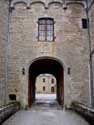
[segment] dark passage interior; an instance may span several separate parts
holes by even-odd
[[[57,86],[56,84],[57,90],[56,88],[57,92],[56,93],[57,97],[58,98],[56,98],[59,104],[63,106],[64,102],[64,70],[60,61],[56,59],[47,57],[43,58],[36,59],[30,66],[29,71],[29,78],[28,93],[28,105],[30,108],[32,104],[35,100],[35,91],[36,93],[35,88],[35,83],[36,79],[39,74],[45,74],[43,73],[51,74],[55,77],[57,81]]]

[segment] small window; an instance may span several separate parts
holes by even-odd
[[[43,78],[43,82],[45,82],[45,78]]]
[[[82,27],[83,29],[87,29],[87,19],[83,18],[85,19],[82,19]]]
[[[41,41],[54,41],[54,20],[51,18],[40,18],[38,21],[38,40]]]
[[[71,73],[71,69],[72,68],[68,67],[68,75],[72,74]]]
[[[10,94],[9,97],[10,100],[16,100],[16,95],[14,94]]]
[[[52,85],[54,83],[54,79],[52,77],[51,81]]]
[[[25,75],[25,68],[22,68],[22,75]]]
[[[45,91],[45,86],[43,86],[43,91]]]

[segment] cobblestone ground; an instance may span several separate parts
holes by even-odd
[[[42,100],[38,101],[40,100],[36,101],[33,105],[32,108],[26,111],[24,110],[22,110],[13,115],[13,116],[3,123],[3,125],[89,125],[85,120],[75,113],[70,111],[66,111],[59,106],[55,100],[51,101],[47,100],[44,102]]]

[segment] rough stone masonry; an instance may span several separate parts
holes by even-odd
[[[55,58],[56,60],[60,60],[64,69],[64,104],[69,105],[73,100],[81,102],[85,104],[89,104],[89,82],[88,65],[89,55],[88,48],[88,44],[87,29],[83,29],[82,24],[82,19],[86,17],[83,0],[81,1],[66,0],[67,9],[63,0],[26,0],[12,0],[9,5],[8,0],[1,0],[0,3],[0,91],[0,104],[4,104],[5,98],[7,98],[7,102],[10,102],[9,95],[15,93],[17,101],[20,101],[22,106],[28,105],[28,86],[29,68],[32,62],[36,59],[47,57]],[[55,37],[54,41],[49,42],[47,41],[38,41],[38,20],[41,18],[47,18],[49,17],[54,19],[54,37]],[[25,75],[22,74],[23,67],[25,70]],[[94,14],[91,11],[91,17],[94,18]],[[91,19],[92,24],[91,29],[93,26],[93,19]],[[68,68],[70,68],[70,74],[68,74]],[[8,12],[8,7],[11,9]],[[92,7],[92,11],[94,10],[94,7]],[[92,29],[92,34],[94,30]],[[92,38],[93,40],[93,34]]]

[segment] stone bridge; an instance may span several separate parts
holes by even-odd
[[[94,110],[92,110],[92,111],[78,103],[73,103],[70,111],[68,108],[67,110],[66,106],[63,110],[60,106],[55,100],[51,101],[51,102],[46,100],[45,102],[37,101],[34,103],[31,109],[22,110],[22,109],[19,111],[18,110],[19,105],[17,106],[18,103],[9,105],[5,109],[5,111],[3,107],[2,115],[0,115],[0,123],[2,123],[4,125],[36,125],[53,125],[51,124],[58,125],[89,125],[89,123],[91,123],[90,125],[93,125],[94,123]],[[72,110],[75,110],[82,114],[81,116],[79,115],[75,112]],[[16,114],[12,115],[9,119],[5,120],[12,114],[14,113]],[[16,113],[14,112],[17,111],[19,112],[16,112]],[[83,116],[85,117],[82,117]]]

